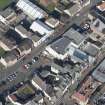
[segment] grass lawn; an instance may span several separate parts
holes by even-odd
[[[18,95],[23,96],[24,95],[28,95],[36,93],[35,92],[30,86],[26,85],[25,87],[19,89],[18,91]]]
[[[8,4],[9,6],[9,3],[13,0],[0,0],[0,9],[2,9],[6,7]]]
[[[5,53],[4,48],[3,50],[0,46],[0,56],[1,56]]]
[[[55,4],[53,2],[51,5],[50,3],[47,7],[48,11],[51,12],[54,10],[55,6]]]

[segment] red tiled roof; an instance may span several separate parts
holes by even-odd
[[[86,102],[88,98],[87,98],[78,92],[74,93],[72,97],[78,101]]]

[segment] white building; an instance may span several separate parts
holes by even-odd
[[[39,20],[35,20],[37,21],[34,21],[30,27],[30,28],[32,31],[40,33],[42,35],[51,35],[54,31],[54,30]]]
[[[60,21],[54,18],[50,18],[46,20],[45,23],[49,26],[53,28],[55,28],[60,25]]]
[[[45,17],[46,15],[47,17],[47,13],[43,10],[34,4],[27,0],[19,0],[17,4],[17,7],[20,9],[27,15],[32,19],[35,20],[33,19],[39,18],[40,19]]]
[[[64,37],[62,38],[61,38],[56,41],[50,45],[46,47],[46,50],[47,54],[55,58],[62,59],[62,60],[66,58],[68,55],[68,48],[69,50],[68,46],[71,46],[71,40],[69,38],[65,37]]]
[[[64,59],[69,55],[68,52],[72,45],[73,46],[76,48],[80,48],[78,47],[83,43],[86,38],[86,37],[81,34],[75,30],[71,28],[66,32],[64,33],[63,37],[59,39],[50,45],[46,47],[46,51],[48,55],[52,55],[50,56],[60,59],[64,60],[62,59]]]

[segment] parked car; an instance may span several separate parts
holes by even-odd
[[[11,82],[12,81],[15,79],[16,79],[17,75],[17,72],[15,72],[11,74],[7,77],[7,80]]]
[[[25,69],[29,69],[30,65],[26,64],[23,66]]]
[[[36,63],[34,62],[38,61],[38,57],[34,57],[32,60],[32,63]]]

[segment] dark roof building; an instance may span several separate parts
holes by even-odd
[[[26,38],[22,40],[22,41],[18,46],[17,50],[19,51],[21,56],[24,55],[26,55],[31,52],[31,51],[34,46],[33,41],[30,39]]]
[[[17,45],[21,42],[21,38],[19,34],[13,30],[9,29],[6,33],[2,33],[0,36],[0,46],[4,48],[4,49],[8,51],[9,50],[11,50],[17,47]]]
[[[103,62],[96,68],[92,74],[93,78],[94,78],[99,81],[103,83],[105,83],[105,60],[103,60]]]
[[[65,54],[66,50],[65,51],[66,48],[70,43],[71,42],[69,38],[65,37],[62,38],[58,40],[52,44],[51,43],[51,48],[57,52],[57,53],[61,54]]]
[[[0,61],[3,65],[8,66],[10,66],[16,63],[20,55],[20,53],[16,50],[18,49],[13,49],[15,50],[10,51],[3,55],[5,56],[1,57]]]

